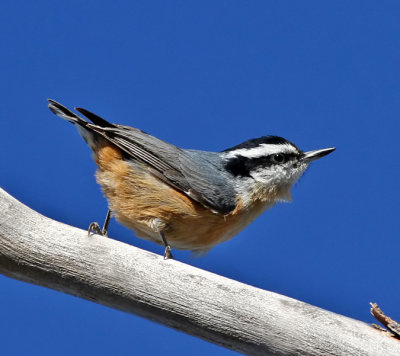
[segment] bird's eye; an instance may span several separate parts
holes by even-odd
[[[283,163],[285,159],[284,155],[282,154],[274,154],[272,157],[273,161],[277,163]]]

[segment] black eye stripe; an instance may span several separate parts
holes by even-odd
[[[282,164],[297,157],[299,154],[291,153],[279,153],[283,156],[283,160],[280,162],[275,161],[274,158],[277,154],[272,154],[267,156],[255,157],[250,158],[240,155],[238,155],[227,160],[225,164],[225,169],[233,175],[236,176],[251,177],[251,173],[260,168],[266,168],[275,165]]]

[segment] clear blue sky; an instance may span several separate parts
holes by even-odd
[[[46,106],[46,98],[52,98],[70,106],[85,107],[112,121],[137,127],[179,146],[207,150],[221,150],[251,138],[269,134],[284,136],[305,150],[336,146],[337,151],[315,163],[293,189],[294,203],[277,205],[231,241],[221,244],[203,258],[192,258],[188,252],[174,252],[175,259],[265,289],[273,291],[367,322],[372,322],[368,302],[376,300],[391,317],[399,319],[399,214],[400,20],[400,3],[396,1],[130,1],[21,1],[2,0],[0,7],[0,153],[0,186],[32,208],[49,217],[85,229],[91,221],[103,220],[107,207],[93,176],[95,169],[89,149],[72,126],[50,113]],[[54,291],[16,281],[0,276],[0,328],[2,355],[108,355],[172,355],[235,354],[217,346],[137,317]],[[164,251],[161,247],[134,237],[131,232],[112,221],[110,231],[111,237],[160,254]]]

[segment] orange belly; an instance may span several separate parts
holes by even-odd
[[[158,231],[162,231],[172,248],[192,250],[196,252],[207,251],[217,244],[233,237],[249,224],[269,206],[260,201],[245,209],[240,200],[234,211],[227,215],[215,213],[160,180],[150,173],[144,164],[130,164],[122,159],[121,151],[113,146],[105,146],[97,151],[95,159],[99,167],[96,177],[108,201],[111,210],[118,221],[135,232],[137,236],[162,244]]]

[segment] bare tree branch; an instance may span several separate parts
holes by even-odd
[[[373,316],[381,323],[391,332],[399,339],[400,337],[400,324],[396,321],[385,315],[378,305],[377,303],[370,303],[371,308],[370,311]]]
[[[0,273],[13,278],[54,289],[117,309],[136,314],[220,345],[246,354],[281,355],[400,355],[400,342],[362,322],[329,312],[296,300],[250,286],[189,266],[174,260],[165,260],[159,256],[108,238],[97,236],[88,237],[87,232],[55,221],[45,217],[25,206],[0,189]]]

